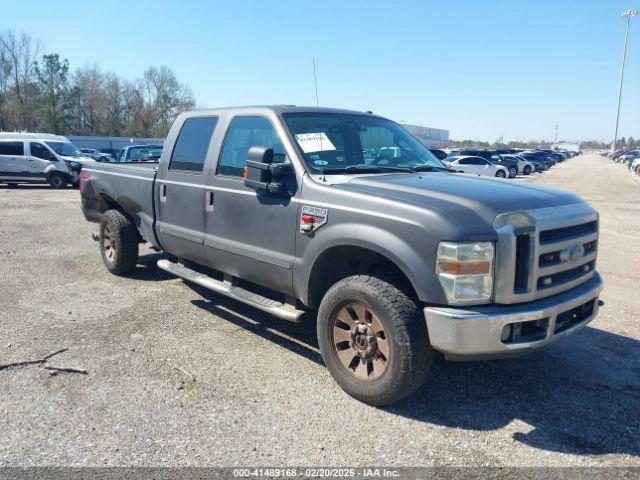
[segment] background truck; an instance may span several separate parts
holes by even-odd
[[[341,110],[285,106],[205,110],[179,115],[169,133],[158,164],[96,164],[83,170],[81,177],[82,208],[87,219],[99,223],[99,247],[106,267],[116,275],[135,269],[140,241],[171,254],[158,262],[159,267],[177,276],[287,320],[298,321],[306,310],[317,310],[317,339],[326,364],[338,384],[351,395],[374,406],[393,402],[415,391],[426,379],[436,350],[450,359],[463,360],[517,356],[542,347],[585,326],[597,313],[602,282],[595,268],[598,240],[598,215],[589,205],[570,193],[507,180],[480,178],[449,171],[417,140],[396,123],[373,114]]]

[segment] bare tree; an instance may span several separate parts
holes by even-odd
[[[29,107],[37,94],[33,81],[33,68],[42,48],[42,44],[23,33],[17,33],[12,30],[0,31],[0,61],[3,73],[0,82],[4,83],[3,106],[2,116],[10,129],[34,129],[37,125],[35,110]]]
[[[141,136],[165,136],[171,124],[178,114],[193,107],[195,102],[189,87],[179,82],[168,67],[164,66],[159,68],[151,67],[144,72],[143,78],[136,82],[131,103],[132,123],[130,127],[135,134]]]
[[[76,134],[91,134],[97,132],[101,132],[105,129],[104,124],[107,106],[107,98],[105,85],[106,79],[104,75],[97,66],[77,69],[73,76],[72,81],[76,94],[74,100],[74,129]]]

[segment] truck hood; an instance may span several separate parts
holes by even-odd
[[[464,228],[470,235],[486,233],[488,225],[493,230],[492,225],[496,216],[504,213],[552,207],[583,202],[580,198],[568,192],[540,186],[518,180],[502,180],[463,174],[454,174],[443,172],[430,172],[426,173],[375,175],[364,175],[351,178],[348,182],[336,185],[337,188],[395,200],[404,204],[442,212]]]

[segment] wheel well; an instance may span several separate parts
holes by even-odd
[[[46,173],[46,181],[49,182],[50,180],[51,175],[56,174],[62,175],[69,179],[70,182],[71,178],[71,177],[68,173],[59,171],[57,170],[50,170],[50,171]]]
[[[393,261],[378,253],[365,248],[353,246],[339,246],[325,250],[315,261],[309,278],[308,295],[308,307],[317,308],[327,290],[338,281],[349,276],[363,274],[378,276],[392,283],[413,298],[418,298],[410,281],[404,273]]]

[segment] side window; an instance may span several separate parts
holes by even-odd
[[[47,150],[45,146],[40,143],[31,142],[30,147],[31,155],[38,158],[45,160],[51,160],[51,153]]]
[[[186,120],[181,129],[172,153],[169,165],[169,170],[184,170],[194,172],[202,172],[206,158],[207,151],[210,143],[213,132],[217,123],[217,117],[193,117]]]
[[[472,159],[466,158],[462,159],[461,158],[458,162],[458,164],[463,165],[467,165],[472,164]]]
[[[24,146],[23,142],[0,142],[0,155],[15,156],[24,155]]]
[[[219,162],[218,169],[218,174],[234,176],[242,176],[249,148],[255,146],[262,146],[274,149],[274,162],[281,163],[286,161],[285,151],[271,123],[265,117],[247,116],[240,116],[233,119],[228,129]]]

